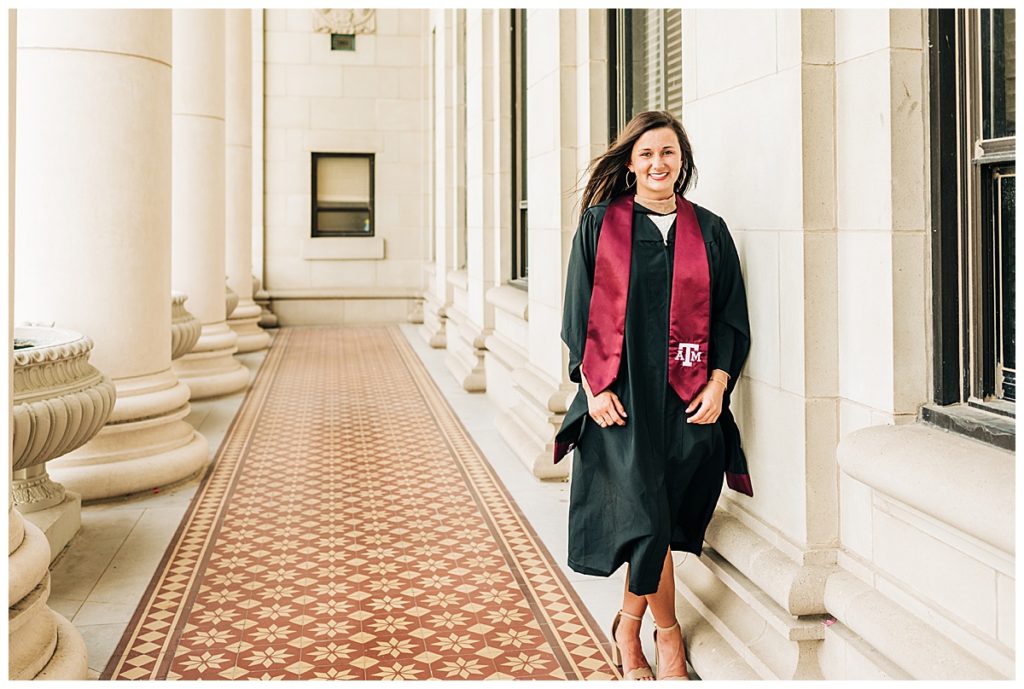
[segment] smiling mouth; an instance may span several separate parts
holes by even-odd
[[[653,179],[660,180],[667,178],[668,174],[667,172],[663,173],[650,173],[648,176]]]

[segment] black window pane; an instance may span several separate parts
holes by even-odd
[[[981,39],[982,105],[982,126],[984,139],[1000,138],[1015,135],[1015,9],[1000,10],[982,10],[980,16]]]
[[[1001,351],[1000,361],[1002,372],[1002,397],[1015,401],[1015,173],[999,177],[999,212],[998,217],[1000,278],[999,283],[1000,305]]]
[[[363,233],[370,235],[370,217],[368,211],[335,211],[318,209],[317,217],[318,229],[322,232]]]

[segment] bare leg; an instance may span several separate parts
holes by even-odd
[[[645,596],[657,626],[664,628],[676,625],[675,602],[674,569],[670,549],[668,549],[656,593]],[[661,677],[668,676],[686,676],[684,646],[680,627],[657,633],[658,661],[657,675]]]
[[[623,675],[639,667],[650,666],[644,657],[639,636],[642,622],[621,616],[614,640],[622,651]],[[637,596],[629,591],[629,566],[627,563],[626,578],[622,606],[623,611],[639,617],[643,617],[648,604],[645,596]]]

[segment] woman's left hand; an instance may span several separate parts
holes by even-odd
[[[687,418],[687,423],[706,424],[714,423],[721,413],[726,386],[717,380],[709,380],[705,386],[691,402],[685,411],[689,413],[699,406],[698,412]]]

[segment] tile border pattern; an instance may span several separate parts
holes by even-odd
[[[275,373],[279,369],[292,333],[280,328],[272,341],[267,355],[245,397],[196,493],[189,506],[135,612],[99,679],[163,679],[174,656],[174,648],[182,632],[187,613],[198,591],[198,585],[243,465],[243,451],[252,439],[252,433],[271,388]]]

